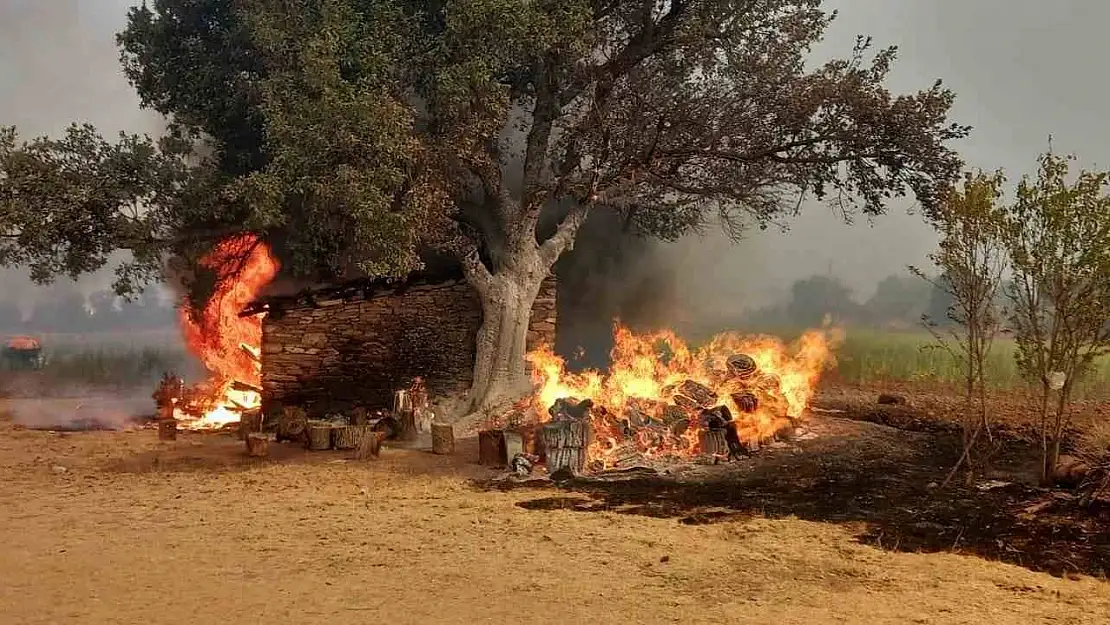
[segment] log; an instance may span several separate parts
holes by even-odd
[[[479,464],[486,466],[506,466],[509,460],[506,456],[504,438],[504,434],[502,430],[484,430],[478,432],[479,446]]]
[[[749,391],[743,391],[731,395],[732,400],[741,413],[751,414],[756,412],[759,407],[759,399],[755,394]]]
[[[566,420],[548,422],[543,427],[542,436],[546,457],[548,472],[553,474],[558,471],[566,470],[573,474],[581,474],[586,466],[588,448],[590,443],[591,433],[590,423],[585,420],[576,421]]]
[[[366,431],[371,429],[367,426],[347,425],[345,426],[333,426],[332,431],[332,448],[339,450],[350,450],[357,449],[365,435]]]
[[[331,448],[332,444],[332,433],[333,427],[330,423],[324,422],[309,422],[307,428],[306,447],[310,450],[327,450]]]
[[[363,407],[354,407],[352,410],[348,418],[349,424],[353,426],[363,426],[369,424],[369,411]]]
[[[263,417],[261,410],[256,409],[242,413],[240,417],[239,428],[238,433],[240,440],[246,440],[249,434],[254,433],[258,433],[262,431]]]
[[[168,441],[174,441],[177,437],[177,431],[178,421],[174,418],[164,418],[159,420],[158,425],[158,436],[159,440]]]
[[[521,436],[524,453],[536,457],[539,462],[543,462],[545,458],[545,453],[542,436],[542,425],[535,424],[518,426],[514,431]]]
[[[724,458],[729,456],[729,447],[726,438],[726,432],[722,429],[703,430],[699,435],[699,442],[701,454],[717,458]]]
[[[685,380],[679,387],[677,391],[678,394],[691,399],[695,401],[699,407],[704,408],[712,407],[716,402],[718,397],[717,393],[705,385],[692,380]]]
[[[522,436],[517,432],[513,430],[505,430],[503,435],[505,450],[505,456],[507,463],[512,461],[513,458],[524,453],[524,448]]]
[[[396,416],[399,427],[399,431],[397,437],[399,440],[409,442],[419,439],[419,432],[416,424],[415,411],[411,407],[400,411]]]
[[[268,456],[268,449],[269,437],[264,433],[253,432],[246,435],[246,446],[248,455],[254,457],[264,457]]]
[[[307,416],[303,409],[295,407],[285,407],[282,411],[278,422],[277,431],[277,442],[289,441],[305,443],[307,435]]]
[[[355,452],[355,459],[360,460],[375,459],[379,457],[380,453],[381,444],[385,437],[384,432],[373,430],[371,427],[364,430],[363,436]]]
[[[749,379],[756,373],[758,366],[753,358],[745,354],[738,354],[727,357],[726,364],[730,374],[740,379]]]
[[[443,455],[449,455],[454,453],[454,444],[453,425],[446,423],[439,423],[433,422],[431,425],[432,449],[432,453]]]

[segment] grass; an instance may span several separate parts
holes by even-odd
[[[938,344],[934,338],[924,331],[883,331],[853,328],[846,331],[843,343],[835,351],[837,362],[833,379],[851,384],[872,384],[888,382],[904,382],[946,385],[960,384],[963,375],[960,361]],[[180,346],[170,341],[148,341],[127,342],[122,337],[101,341],[83,337],[72,338],[54,337],[46,343],[48,361],[42,377],[60,382],[105,385],[145,384],[158,379],[166,370],[186,374],[193,365]],[[986,369],[989,385],[1001,389],[1019,388],[1024,385],[1014,359],[1014,342],[1009,339],[998,339],[989,357]],[[1110,395],[1110,360],[1103,360],[1079,389],[1081,395]],[[761,331],[790,339],[801,333],[793,329],[765,330]]]
[[[957,357],[938,344],[937,340],[926,332],[889,332],[860,329],[846,331],[844,342],[836,352],[836,377],[847,382],[866,384],[888,381],[957,384],[963,380],[963,365]],[[995,343],[985,365],[986,380],[993,387],[1003,389],[1018,388],[1026,385],[1016,365],[1015,354],[1016,346],[1012,339],[998,338]],[[1085,395],[1110,393],[1110,361],[1103,360],[1098,363],[1095,371],[1085,379],[1078,390]]]
[[[166,345],[162,346],[145,344],[107,343],[90,344],[81,343],[48,344],[45,349],[46,363],[41,371],[12,375],[6,364],[0,365],[4,370],[0,374],[13,379],[21,378],[40,381],[44,387],[59,385],[83,385],[105,387],[124,387],[148,385],[159,379],[167,370],[183,373],[193,365],[182,349]]]

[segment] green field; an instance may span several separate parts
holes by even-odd
[[[827,378],[851,384],[881,384],[885,382],[911,382],[944,385],[959,384],[963,375],[959,361],[926,332],[892,332],[850,328],[845,332],[843,343],[835,349],[836,367]],[[196,366],[174,341],[125,341],[116,336],[116,340],[51,340],[47,345],[48,361],[43,374],[53,382],[117,386],[142,386],[158,380],[165,371],[188,373]],[[1024,384],[1019,374],[1013,357],[1014,345],[1010,339],[999,339],[992,350],[987,367],[988,380],[991,386],[1002,389],[1019,387]],[[1110,395],[1110,360],[1103,360],[1096,371],[1080,387],[1081,394]],[[764,332],[788,339],[798,336],[798,331]]]
[[[963,377],[962,363],[926,332],[888,332],[869,330],[851,329],[846,332],[843,344],[835,351],[837,362],[834,377],[850,383],[880,383],[885,381],[959,384]],[[994,344],[986,365],[987,383],[996,388],[1015,388],[1025,384],[1019,373],[1014,357],[1015,345],[1012,339],[998,338]],[[1096,370],[1081,384],[1080,391],[1085,394],[1110,392],[1110,361],[1101,360]]]

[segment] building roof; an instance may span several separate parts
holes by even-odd
[[[465,281],[460,265],[455,266],[438,268],[434,271],[416,271],[403,278],[360,278],[337,283],[320,285],[300,290],[294,293],[272,295],[261,297],[251,302],[239,313],[240,318],[294,308],[316,307],[328,302],[372,299],[378,297],[400,294],[412,288],[435,286],[450,287]]]

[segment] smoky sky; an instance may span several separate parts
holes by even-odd
[[[1013,177],[1034,171],[1036,155],[1047,147],[1050,134],[1056,151],[1077,153],[1084,164],[1110,166],[1110,130],[1101,118],[1110,88],[1102,77],[1104,26],[1110,18],[1110,4],[1085,0],[827,0],[826,6],[841,13],[814,58],[848,54],[857,34],[871,35],[879,46],[896,45],[902,50],[889,84],[895,92],[923,89],[939,77],[958,94],[952,120],[974,126],[973,135],[957,145],[971,166],[1005,170]],[[128,0],[5,0],[0,5],[0,125],[16,124],[25,136],[57,133],[72,121],[91,121],[109,136],[120,130],[154,133],[162,126],[157,116],[140,110],[136,95],[120,71],[114,35],[124,24]],[[789,232],[754,233],[737,245],[716,234],[658,246],[658,255],[679,274],[696,271],[697,280],[684,280],[677,288],[692,302],[711,296],[724,308],[741,309],[768,304],[784,296],[793,280],[817,273],[831,273],[845,280],[862,299],[868,296],[878,280],[891,273],[903,273],[907,264],[922,264],[936,239],[907,201],[892,203],[889,215],[847,226],[826,206],[809,202],[800,216],[788,220]],[[7,294],[34,293],[22,272],[6,271],[0,277]],[[111,275],[106,271],[82,281],[89,290],[106,287]]]

